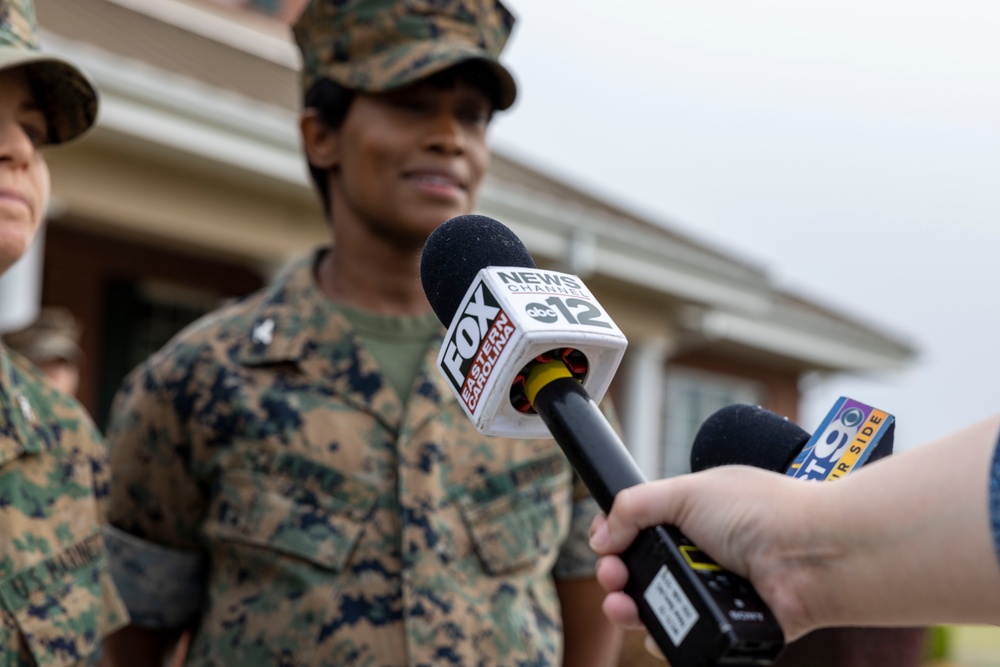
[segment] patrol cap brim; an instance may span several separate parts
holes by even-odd
[[[513,105],[517,94],[516,82],[510,72],[486,51],[464,42],[453,42],[445,40],[428,40],[415,45],[411,42],[359,62],[327,66],[325,74],[338,83],[348,88],[368,92],[384,92],[410,84],[462,63],[473,61],[482,62],[495,74],[498,88],[498,110],[505,110]]]
[[[35,363],[44,363],[59,360],[71,363],[76,362],[82,355],[80,348],[72,339],[65,335],[57,335],[53,334],[30,344],[19,351],[24,356]]]
[[[23,67],[31,80],[38,104],[48,119],[50,135],[46,145],[60,144],[76,139],[93,127],[97,117],[98,95],[95,87],[83,72],[63,59],[35,51],[30,51],[20,48],[0,47],[0,71]]]

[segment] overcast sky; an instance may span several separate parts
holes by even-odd
[[[898,417],[897,448],[913,446],[1000,411],[1000,260],[1000,3],[993,0],[843,0],[820,3],[810,0],[620,0],[508,0],[519,20],[505,57],[521,84],[519,103],[493,125],[494,146],[644,215],[685,232],[766,269],[777,284],[914,343],[922,352],[910,370],[894,374],[826,380],[807,392],[801,424],[812,431],[837,395],[846,394],[892,412]]]

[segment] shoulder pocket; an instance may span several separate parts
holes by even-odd
[[[377,494],[373,488],[355,480],[339,479],[336,492],[325,492],[309,488],[285,477],[247,470],[229,470],[223,476],[219,491],[210,509],[205,531],[208,537],[251,545],[269,551],[283,553],[335,571],[341,570],[348,560],[376,500]]]
[[[457,500],[479,558],[489,573],[499,575],[529,567],[551,567],[567,534],[571,509],[571,473],[568,463],[558,454],[521,464],[508,470],[491,475],[462,491]]]
[[[5,609],[13,615],[23,640],[36,664],[56,667],[77,664],[91,656],[95,651],[102,637],[127,622],[127,615],[116,594],[108,572],[104,549],[100,534],[95,535],[43,561],[0,582],[0,598]]]

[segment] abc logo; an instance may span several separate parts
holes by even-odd
[[[531,303],[526,306],[526,313],[532,318],[543,323],[553,323],[558,319],[558,315],[556,311],[543,304],[535,303]]]

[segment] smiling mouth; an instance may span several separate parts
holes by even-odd
[[[466,186],[452,177],[438,174],[418,173],[411,173],[406,177],[410,180],[419,184],[425,184],[434,187],[458,189],[464,191]]]
[[[31,209],[30,205],[26,198],[15,192],[7,190],[0,190],[0,203],[6,202],[18,204],[26,208]]]

